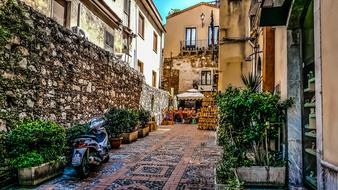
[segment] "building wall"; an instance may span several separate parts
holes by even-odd
[[[80,4],[81,8],[80,9],[80,28],[84,30],[89,40],[96,45],[104,49],[104,31],[106,30],[110,32],[114,37],[114,53],[121,53],[123,47],[122,34],[122,30],[117,28],[113,28],[103,21],[87,7],[82,3],[78,0],[73,0],[70,3],[71,12],[70,10],[70,28],[76,26],[77,26],[78,14],[78,5]],[[52,0],[21,0],[34,9],[47,16],[50,17],[52,16]]]
[[[161,47],[162,37],[162,33],[155,24],[152,18],[144,7],[139,1],[137,4],[135,21],[139,19],[139,14],[142,14],[145,18],[144,22],[145,28],[144,34],[144,38],[137,34],[137,40],[136,44],[137,52],[137,60],[141,61],[144,65],[144,71],[145,79],[147,84],[152,85],[152,72],[155,71],[157,75],[156,84],[156,88],[160,87],[159,86],[160,77],[161,55],[162,48]],[[157,54],[153,49],[153,37],[154,32],[158,35],[157,45]],[[138,30],[135,30],[135,33],[138,34]],[[137,23],[137,29],[138,27],[138,21]]]
[[[287,33],[286,26],[279,26],[275,28],[275,79],[275,88],[277,87],[280,93],[281,98],[283,99],[287,99]]]
[[[207,44],[209,27],[211,22],[211,11],[213,11],[214,21],[214,26],[219,26],[219,8],[212,5],[203,5],[197,6],[197,7],[190,9],[185,12],[179,14],[172,17],[170,15],[167,19],[165,27],[167,31],[164,36],[165,36],[164,41],[164,58],[170,58],[171,54],[175,57],[180,54],[180,42],[185,40],[185,27],[196,27],[196,32],[197,40],[203,40]],[[201,14],[205,14],[204,25],[202,28]]]
[[[338,26],[335,19],[336,11],[338,7],[338,2],[333,0],[326,0],[324,1],[315,1],[315,20],[321,24],[316,26],[320,28],[320,35],[319,39],[321,42],[320,46],[316,44],[316,55],[316,62],[320,64],[321,68],[321,75],[322,105],[321,107],[322,115],[318,114],[315,116],[322,117],[322,149],[324,168],[324,189],[338,189],[338,141],[337,137],[338,131],[338,121],[337,117],[338,103],[337,99],[338,87],[336,80],[338,69],[336,62],[337,62],[338,56],[335,50],[338,44],[338,36],[337,34]]]
[[[220,0],[220,36],[221,42],[219,54],[219,76],[218,87],[220,91],[224,91],[228,85],[238,86],[238,87],[242,86],[241,74],[246,74],[252,70],[252,65],[250,61],[246,61],[246,59],[252,52],[251,48],[246,38],[249,37],[249,11],[251,0],[241,0],[237,1],[225,0]],[[222,38],[228,38],[235,39],[235,41],[225,41],[222,45]]]

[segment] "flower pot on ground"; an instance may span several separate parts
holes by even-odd
[[[137,140],[138,138],[138,131],[132,131],[134,132],[124,133],[122,135],[123,139],[123,143],[126,144],[128,144],[133,142]]]
[[[121,145],[123,140],[123,137],[114,137],[116,138],[111,137],[109,138],[110,144],[112,149],[116,149],[120,148]]]
[[[142,138],[148,135],[150,130],[150,128],[148,124],[147,123],[149,122],[150,118],[150,112],[143,109],[140,109],[138,112],[138,118],[140,126],[140,129],[138,131],[138,135],[141,139]]]
[[[35,120],[37,121],[26,121],[22,122],[17,126],[6,134],[6,140],[7,152],[9,153],[10,163],[12,167],[18,170],[19,183],[22,185],[36,185],[53,177],[61,173],[63,166],[60,161],[64,154],[66,137],[64,128],[51,121]]]
[[[25,168],[18,169],[18,176],[19,184],[25,186],[34,186],[39,184],[62,173],[63,172],[64,164],[62,161],[53,161],[33,167]]]
[[[259,185],[257,184],[263,185],[261,184],[270,185],[275,185],[273,186],[279,185],[283,186],[285,185],[285,181],[286,171],[285,167],[279,167],[259,166],[252,166],[250,167],[241,167],[236,169],[239,179],[244,182],[248,185]]]
[[[139,138],[143,138],[149,135],[150,129],[150,128],[151,127],[147,126],[143,128],[140,128],[138,131],[138,136]]]
[[[152,121],[148,122],[148,124],[150,128],[150,132],[152,132],[156,130],[157,130],[158,127],[155,121]]]

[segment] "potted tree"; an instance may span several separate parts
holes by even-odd
[[[138,117],[140,128],[138,132],[138,136],[141,138],[142,138],[148,135],[150,130],[150,128],[148,124],[150,117],[150,112],[145,110],[146,109],[140,109],[138,112]]]
[[[154,132],[153,131],[157,130],[157,125],[155,120],[155,116],[151,116],[151,118],[149,122],[148,123],[148,124],[150,128],[150,132]]]
[[[51,121],[37,120],[35,121],[24,121],[6,134],[6,144],[10,159],[11,166],[17,169],[19,184],[27,186],[33,186],[41,183],[59,174],[61,174],[64,166],[64,151],[66,139],[65,130],[64,128]]]
[[[121,111],[120,109],[112,108],[114,109],[110,109],[105,115],[106,121],[107,119],[106,130],[108,131],[109,135],[109,139],[111,147],[111,148],[116,149],[120,148],[123,139],[122,134],[125,126],[124,123],[121,123],[120,113]]]
[[[125,109],[121,110],[119,118],[120,118],[120,121],[124,123],[124,128],[122,136],[123,138],[123,143],[124,143],[128,144],[137,140],[138,138],[138,119],[137,112],[136,110],[128,109]]]

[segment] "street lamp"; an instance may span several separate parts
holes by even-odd
[[[202,23],[202,27],[204,27],[204,23],[205,15],[203,12],[200,16]]]

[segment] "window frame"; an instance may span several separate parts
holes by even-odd
[[[156,32],[154,30],[153,35],[153,50],[156,54],[158,51],[158,36]]]
[[[196,47],[197,37],[197,27],[193,27],[195,26],[191,27],[186,27],[185,30],[185,47],[190,48],[194,48]],[[195,39],[192,39],[192,33],[193,29],[195,32]],[[190,33],[189,40],[190,44],[188,44],[188,32],[190,29]],[[194,44],[191,43],[194,42]]]
[[[107,30],[104,30],[104,49],[111,49],[112,51],[113,52],[114,52],[115,44],[115,36]],[[107,39],[108,37],[111,38],[113,38],[109,40],[109,43],[107,43]],[[111,43],[113,44],[110,44]]]
[[[201,85],[212,85],[212,72],[209,70],[204,70],[206,71],[201,71]],[[208,73],[210,73],[210,82],[208,82]],[[202,74],[205,73],[205,75]]]
[[[153,70],[152,73],[152,86],[156,88],[157,86],[157,72]]]
[[[140,71],[143,75],[144,73],[144,63],[142,61],[138,60],[138,64],[137,62],[138,66],[139,73]]]
[[[143,39],[144,39],[145,29],[145,17],[140,13],[142,12],[139,12],[138,25],[138,35]],[[142,28],[140,28],[140,23],[142,23]]]
[[[214,26],[214,30],[216,33],[215,32],[216,38],[214,38],[214,45],[218,45],[219,37],[219,26]],[[211,36],[211,26],[209,26],[208,29],[208,45],[210,46],[212,45]],[[217,31],[216,29],[217,27]]]
[[[128,15],[129,17],[130,13],[130,0],[124,0],[124,4],[123,7],[124,13]]]
[[[70,17],[69,19],[70,15],[69,17],[70,9],[70,5],[68,1],[64,0],[52,0],[51,2],[52,6],[51,17],[52,18],[55,20],[56,16],[55,18],[55,13],[54,9],[55,7],[55,3],[57,3],[63,7],[64,7],[64,16],[63,14],[64,20],[62,24],[58,22],[61,25],[65,27],[69,27],[69,23]]]

